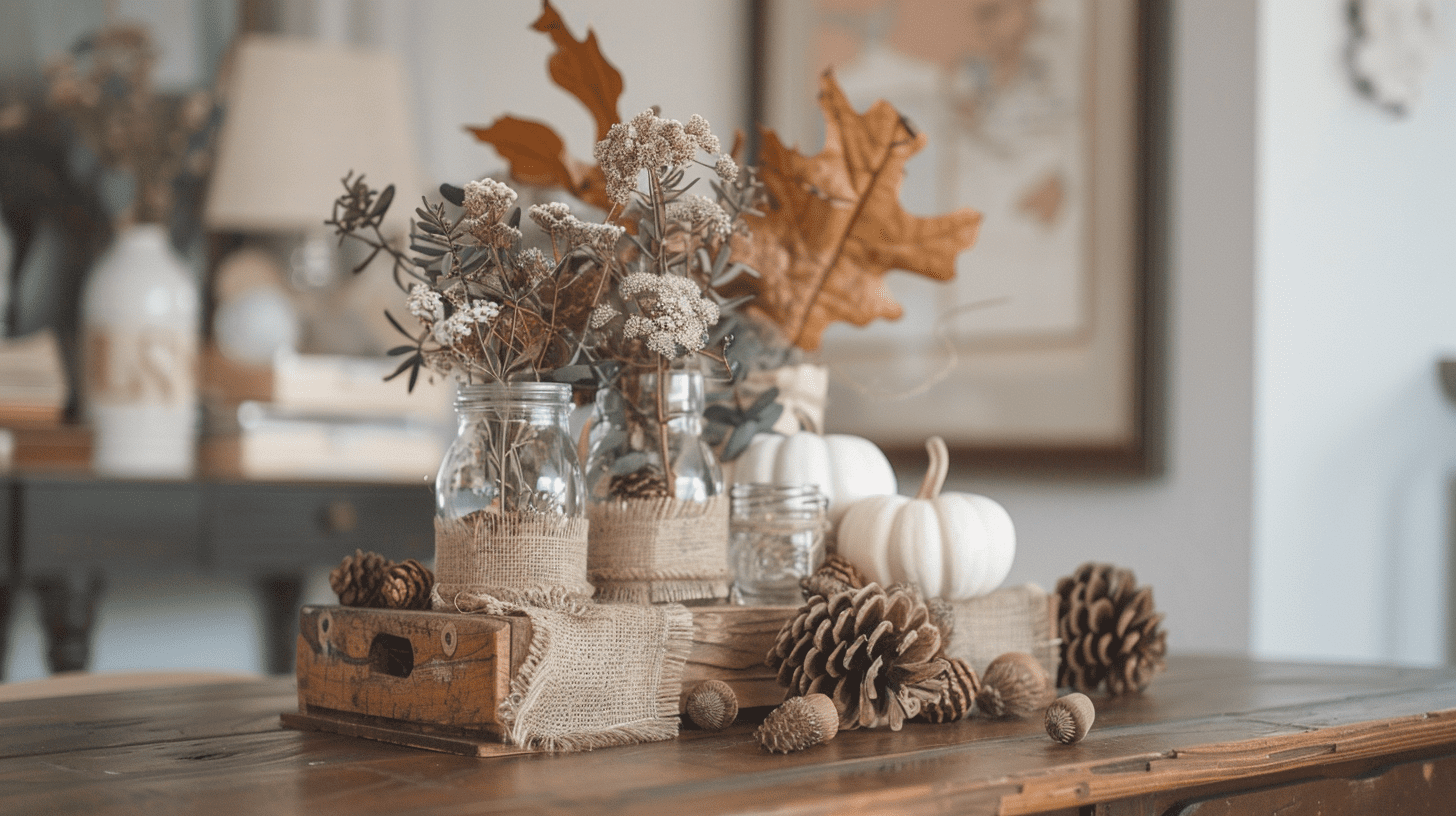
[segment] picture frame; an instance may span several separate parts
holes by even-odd
[[[819,356],[831,373],[826,429],[869,437],[898,462],[924,461],[924,439],[936,434],[946,440],[956,467],[995,473],[1150,476],[1162,472],[1161,294],[1165,211],[1163,137],[1168,2],[1160,0],[753,0],[749,103],[752,118],[807,155],[820,150],[824,131],[814,92],[821,65],[829,64],[857,111],[884,97],[912,122],[923,115],[930,144],[907,164],[900,195],[906,210],[928,216],[967,205],[984,213],[979,244],[960,256],[956,280],[943,284],[894,271],[885,279],[906,313],[897,323],[831,327]],[[955,29],[988,9],[1001,16],[995,38]]]

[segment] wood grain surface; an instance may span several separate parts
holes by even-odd
[[[768,755],[752,739],[753,718],[716,733],[685,729],[677,740],[561,756],[457,757],[349,737],[280,729],[277,714],[297,707],[291,682],[277,681],[0,704],[0,813],[101,814],[125,813],[412,814],[574,813],[643,814],[786,813],[987,813],[1140,814],[1245,812],[1222,803],[1275,788],[1305,802],[1301,787],[1322,796],[1373,786],[1350,780],[1389,778],[1387,795],[1412,799],[1427,785],[1426,800],[1455,802],[1447,759],[1456,749],[1456,675],[1447,671],[1258,663],[1234,658],[1174,657],[1167,672],[1142,696],[1116,700],[1097,695],[1098,721],[1083,743],[1065,747],[1047,740],[1039,722],[970,720],[946,725],[908,724],[902,732],[854,731],[800,754]]]

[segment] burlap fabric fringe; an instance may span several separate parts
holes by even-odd
[[[562,593],[590,598],[593,590],[586,578],[588,536],[586,519],[523,513],[474,512],[457,521],[435,521],[436,594],[454,604],[457,598],[487,597],[516,603],[539,603]]]
[[[594,604],[559,590],[542,599],[542,605],[522,605],[480,595],[460,596],[453,604],[434,595],[435,610],[497,614],[524,614],[531,619],[532,632],[528,655],[511,682],[510,693],[499,709],[507,740],[519,746],[565,752],[675,738],[683,672],[692,643],[692,612],[680,605]]]
[[[1059,660],[1060,641],[1055,634],[1057,615],[1052,607],[1056,598],[1034,584],[1003,588],[982,597],[952,602],[954,613],[954,629],[951,642],[945,649],[947,656],[961,658],[979,674],[983,674],[987,665],[998,656],[1007,652],[1022,652],[1030,654],[1055,678]]]
[[[589,508],[590,544],[588,555],[588,578],[597,588],[598,600],[640,603],[656,603],[727,597],[730,578],[727,561],[729,497],[721,494],[701,503],[670,498],[644,498],[602,503]]]

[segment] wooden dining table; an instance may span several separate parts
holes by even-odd
[[[466,757],[281,726],[279,714],[298,710],[296,688],[291,677],[0,702],[0,814],[308,814],[656,814],[783,813],[1005,814],[1044,813],[1108,816],[1120,814],[1456,814],[1456,671],[1366,665],[1317,665],[1178,655],[1143,694],[1117,698],[1094,694],[1098,715],[1090,733],[1077,745],[1050,741],[1039,720],[991,721],[975,717],[949,724],[909,723],[901,730],[844,731],[830,742],[792,755],[767,754],[752,734],[768,709],[746,709],[735,724],[720,733],[684,727],[676,740],[577,753]]]

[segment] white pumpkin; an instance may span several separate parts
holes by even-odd
[[[1009,572],[1015,555],[1015,531],[1010,517],[999,503],[982,495],[941,492],[950,462],[944,440],[933,436],[927,443],[931,465],[916,497],[880,496],[861,499],[850,506],[839,527],[838,550],[870,579],[883,585],[898,582],[918,584],[926,596],[957,600],[985,595],[1000,586]]]
[[[735,483],[760,483],[784,485],[816,484],[829,500],[828,516],[836,524],[850,504],[864,497],[896,492],[897,484],[894,472],[883,452],[871,441],[857,436],[838,434],[821,435],[804,431],[787,436],[763,433],[757,435],[735,462],[734,477]]]

